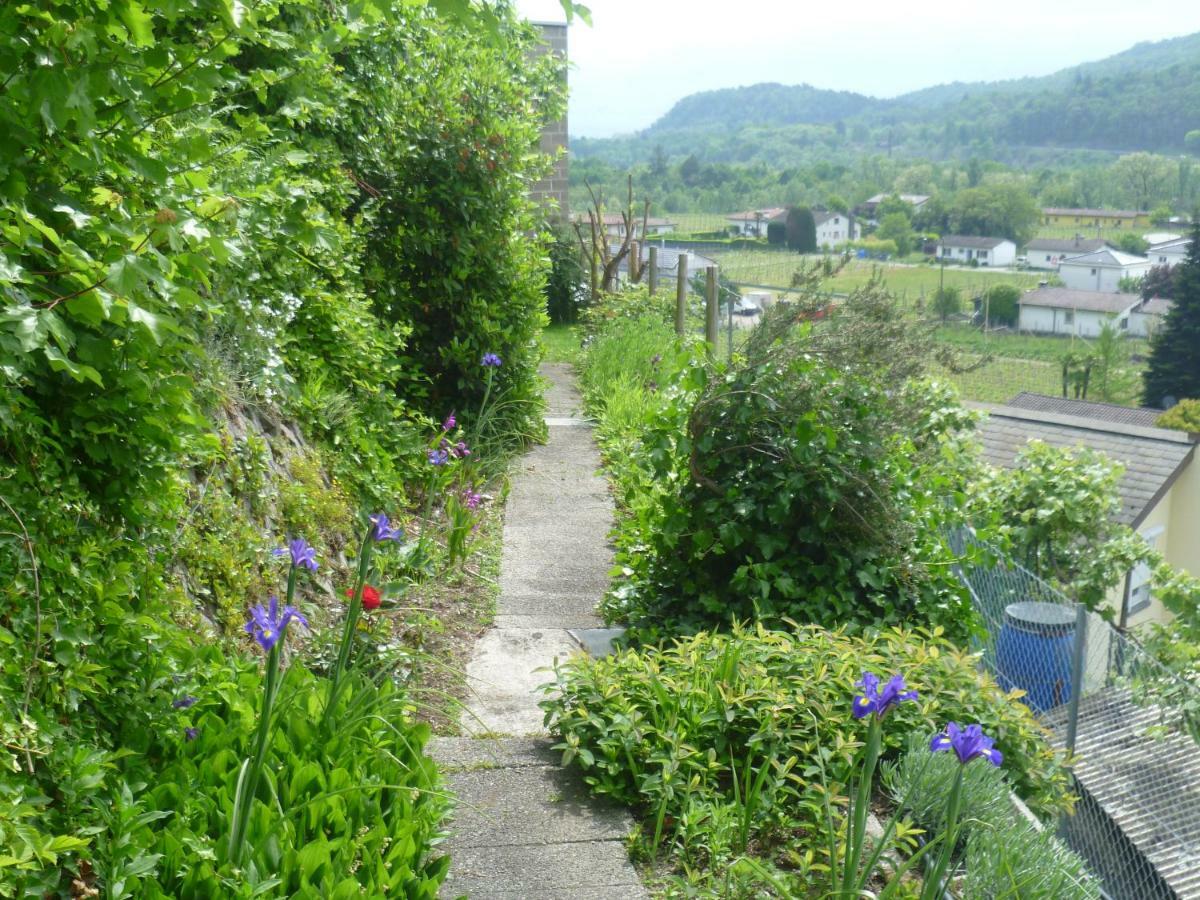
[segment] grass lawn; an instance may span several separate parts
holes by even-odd
[[[1071,350],[1084,351],[1090,343],[1087,339],[1025,334],[989,332],[986,336],[978,329],[965,325],[947,325],[938,329],[936,336],[939,341],[953,346],[963,351],[978,354],[990,353],[998,356],[1034,360],[1059,364],[1064,354]],[[1127,346],[1131,354],[1142,357],[1149,353],[1148,342],[1141,340],[1127,340]]]
[[[823,285],[834,293],[845,293],[863,285],[879,272],[889,288],[899,296],[912,299],[931,294],[938,288],[942,275],[939,267],[925,264],[901,265],[852,259],[836,277],[827,280]],[[755,250],[735,250],[710,253],[721,267],[725,276],[740,284],[765,286],[783,290],[790,287],[793,275],[802,263],[809,263],[821,257],[815,256],[801,257],[793,254]],[[944,273],[945,285],[959,287],[965,296],[975,296],[995,284],[1008,283],[1025,289],[1037,286],[1040,275],[947,266]]]
[[[582,333],[578,325],[552,324],[543,330],[541,340],[544,351],[545,362],[574,363],[578,361],[581,351],[580,342]]]

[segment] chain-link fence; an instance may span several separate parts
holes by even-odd
[[[1200,897],[1200,752],[1184,712],[1172,698],[1186,696],[1190,689],[1101,616],[1072,601],[1016,563],[1003,558],[965,532],[955,537],[961,551],[971,550],[959,572],[986,626],[979,643],[983,664],[1004,688],[1024,690],[1023,700],[1048,728],[1055,742],[1076,754],[1073,773],[1079,801],[1075,812],[1058,823],[1061,838],[1086,860],[1113,900],[1151,900]]]

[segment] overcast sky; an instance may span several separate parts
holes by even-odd
[[[885,97],[944,82],[988,80],[1046,74],[1077,63],[1103,58],[1139,42],[1200,32],[1200,4],[1192,0],[1143,0],[1135,4],[1101,0],[1021,0],[984,4],[968,0],[855,0],[612,0],[584,0],[592,11],[592,27],[577,21],[570,31],[571,91],[569,130],[572,135],[605,136],[643,129],[685,95],[702,90],[771,81],[853,91]],[[517,0],[518,9],[531,20],[563,21],[559,0]]]

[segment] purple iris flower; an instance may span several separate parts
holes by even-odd
[[[472,510],[476,510],[479,506],[482,500],[482,495],[470,489],[465,489],[463,493],[463,501],[466,508]]]
[[[392,540],[399,542],[403,541],[404,533],[401,528],[391,528],[388,516],[384,513],[380,513],[371,516],[372,530],[371,536],[377,542]]]
[[[459,441],[452,447],[449,450],[450,455],[456,458],[464,458],[470,456],[470,451],[467,445],[463,441]]]
[[[964,729],[954,722],[948,722],[945,731],[934,736],[930,745],[931,752],[953,750],[962,764],[968,763],[974,759],[981,757],[988,760],[993,766],[999,766],[1003,759],[1002,753],[994,748],[994,740],[983,734],[980,724],[969,725]]]
[[[314,572],[318,569],[315,550],[302,538],[297,538],[289,541],[287,548],[278,548],[272,552],[277,558],[290,553],[292,566],[297,567],[305,567]]]
[[[485,353],[481,360],[481,365],[485,367],[499,367],[503,364],[501,359],[496,353]]]
[[[442,424],[442,430],[448,432],[455,428],[457,423],[455,415],[452,411]]]
[[[173,701],[172,705],[174,709],[185,709],[189,708],[198,702],[196,697],[190,695],[186,695]]]
[[[915,690],[905,691],[906,685],[903,676],[898,674],[892,676],[881,689],[878,677],[872,673],[864,671],[862,678],[856,685],[862,689],[862,694],[855,696],[853,704],[853,717],[860,719],[873,712],[881,719],[890,708],[906,700],[916,700],[918,695]]]
[[[449,452],[444,449],[430,449],[428,452],[428,459],[431,464],[435,466],[440,466],[447,463],[449,458]]]
[[[309,627],[306,617],[295,608],[289,605],[280,610],[278,598],[272,595],[269,599],[269,607],[258,605],[252,608],[250,612],[251,617],[244,630],[253,637],[265,651],[270,651],[284,634],[290,621],[294,618],[307,628]]]
[[[190,742],[196,740],[199,735],[199,730],[194,727],[189,727],[184,730],[186,740]]]

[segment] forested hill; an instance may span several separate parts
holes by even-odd
[[[650,134],[682,128],[701,127],[736,127],[751,125],[803,123],[830,124],[859,114],[886,103],[864,95],[850,92],[819,89],[806,84],[786,85],[775,83],[761,83],[752,86],[722,89],[695,93],[679,101],[647,130]]]
[[[770,83],[699,93],[683,98],[665,115],[642,133],[625,138],[572,140],[577,155],[599,157],[617,164],[644,161],[659,145],[668,156],[695,154],[702,161],[758,161],[788,165],[847,151],[895,151],[937,158],[973,154],[1012,159],[1034,152],[1043,155],[1080,150],[1177,152],[1185,148],[1185,134],[1200,127],[1200,34],[1140,45],[1106,59],[1071,67],[1043,77],[998,82],[942,85],[885,100],[848,92]]]

